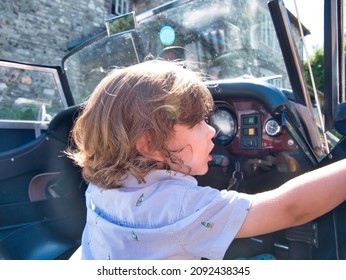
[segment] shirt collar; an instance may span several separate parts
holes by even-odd
[[[152,170],[145,178],[145,182],[143,183],[138,183],[138,181],[134,176],[129,173],[127,174],[125,179],[121,181],[119,185],[122,187],[135,188],[142,188],[150,186],[160,181],[174,180],[178,180],[187,181],[193,184],[197,185],[197,181],[193,176],[184,174],[179,172],[168,170]]]

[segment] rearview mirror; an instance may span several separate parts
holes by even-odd
[[[135,12],[131,12],[126,14],[118,16],[108,19],[105,23],[107,31],[108,36],[114,36],[133,31],[136,27],[136,23]]]

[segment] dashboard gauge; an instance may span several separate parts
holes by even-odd
[[[265,125],[265,132],[270,136],[274,136],[278,135],[281,131],[281,127],[279,123],[275,119],[271,119],[267,121]]]
[[[219,108],[215,111],[213,113],[209,118],[209,124],[216,130],[216,134],[214,138],[217,142],[224,144],[226,144],[230,143],[233,139],[236,133],[236,120],[233,114],[228,110],[221,107],[222,108]]]

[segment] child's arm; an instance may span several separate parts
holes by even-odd
[[[274,190],[254,195],[253,198],[253,203],[247,216],[243,224],[236,237],[238,238],[247,237],[263,234],[306,223],[324,214],[343,202],[346,198],[346,159],[340,161],[302,175],[287,182],[280,187]]]

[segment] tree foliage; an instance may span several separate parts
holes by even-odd
[[[314,78],[315,85],[317,90],[322,91],[323,91],[323,78],[324,58],[324,53],[323,48],[318,48],[320,49],[316,49],[316,50],[310,58],[309,60]],[[308,85],[312,86],[311,75],[310,77],[308,63],[304,61],[304,74]]]

